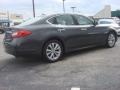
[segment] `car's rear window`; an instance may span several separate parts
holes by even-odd
[[[35,18],[29,19],[18,25],[19,26],[24,26],[32,24],[37,22],[42,18],[38,17],[40,18]]]
[[[41,20],[45,19],[46,18],[50,16],[45,16],[43,17],[39,17],[33,18],[26,20],[20,24],[16,26],[24,26],[31,25],[40,21]]]

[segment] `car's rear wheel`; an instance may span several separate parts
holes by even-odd
[[[61,58],[63,54],[63,47],[61,42],[57,40],[51,40],[49,41],[45,44],[45,45],[43,49],[43,54],[44,60],[47,60],[49,62],[55,62],[61,59]]]
[[[107,43],[107,45],[106,43],[107,47],[111,48],[115,46],[116,40],[116,35],[115,34],[111,32],[111,33],[108,34]]]

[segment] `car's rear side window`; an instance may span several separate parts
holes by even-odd
[[[59,15],[61,16],[57,16],[48,20],[50,23],[58,25],[75,25],[74,22],[74,21],[71,15]]]

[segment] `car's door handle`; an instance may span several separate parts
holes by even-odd
[[[61,31],[65,31],[65,28],[59,28],[58,31],[63,32]]]
[[[81,30],[87,30],[87,28],[81,28]]]

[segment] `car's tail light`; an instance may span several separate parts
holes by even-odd
[[[27,30],[22,29],[22,30],[17,31],[12,33],[12,37],[15,38],[25,37],[31,34],[32,34],[32,32]]]

